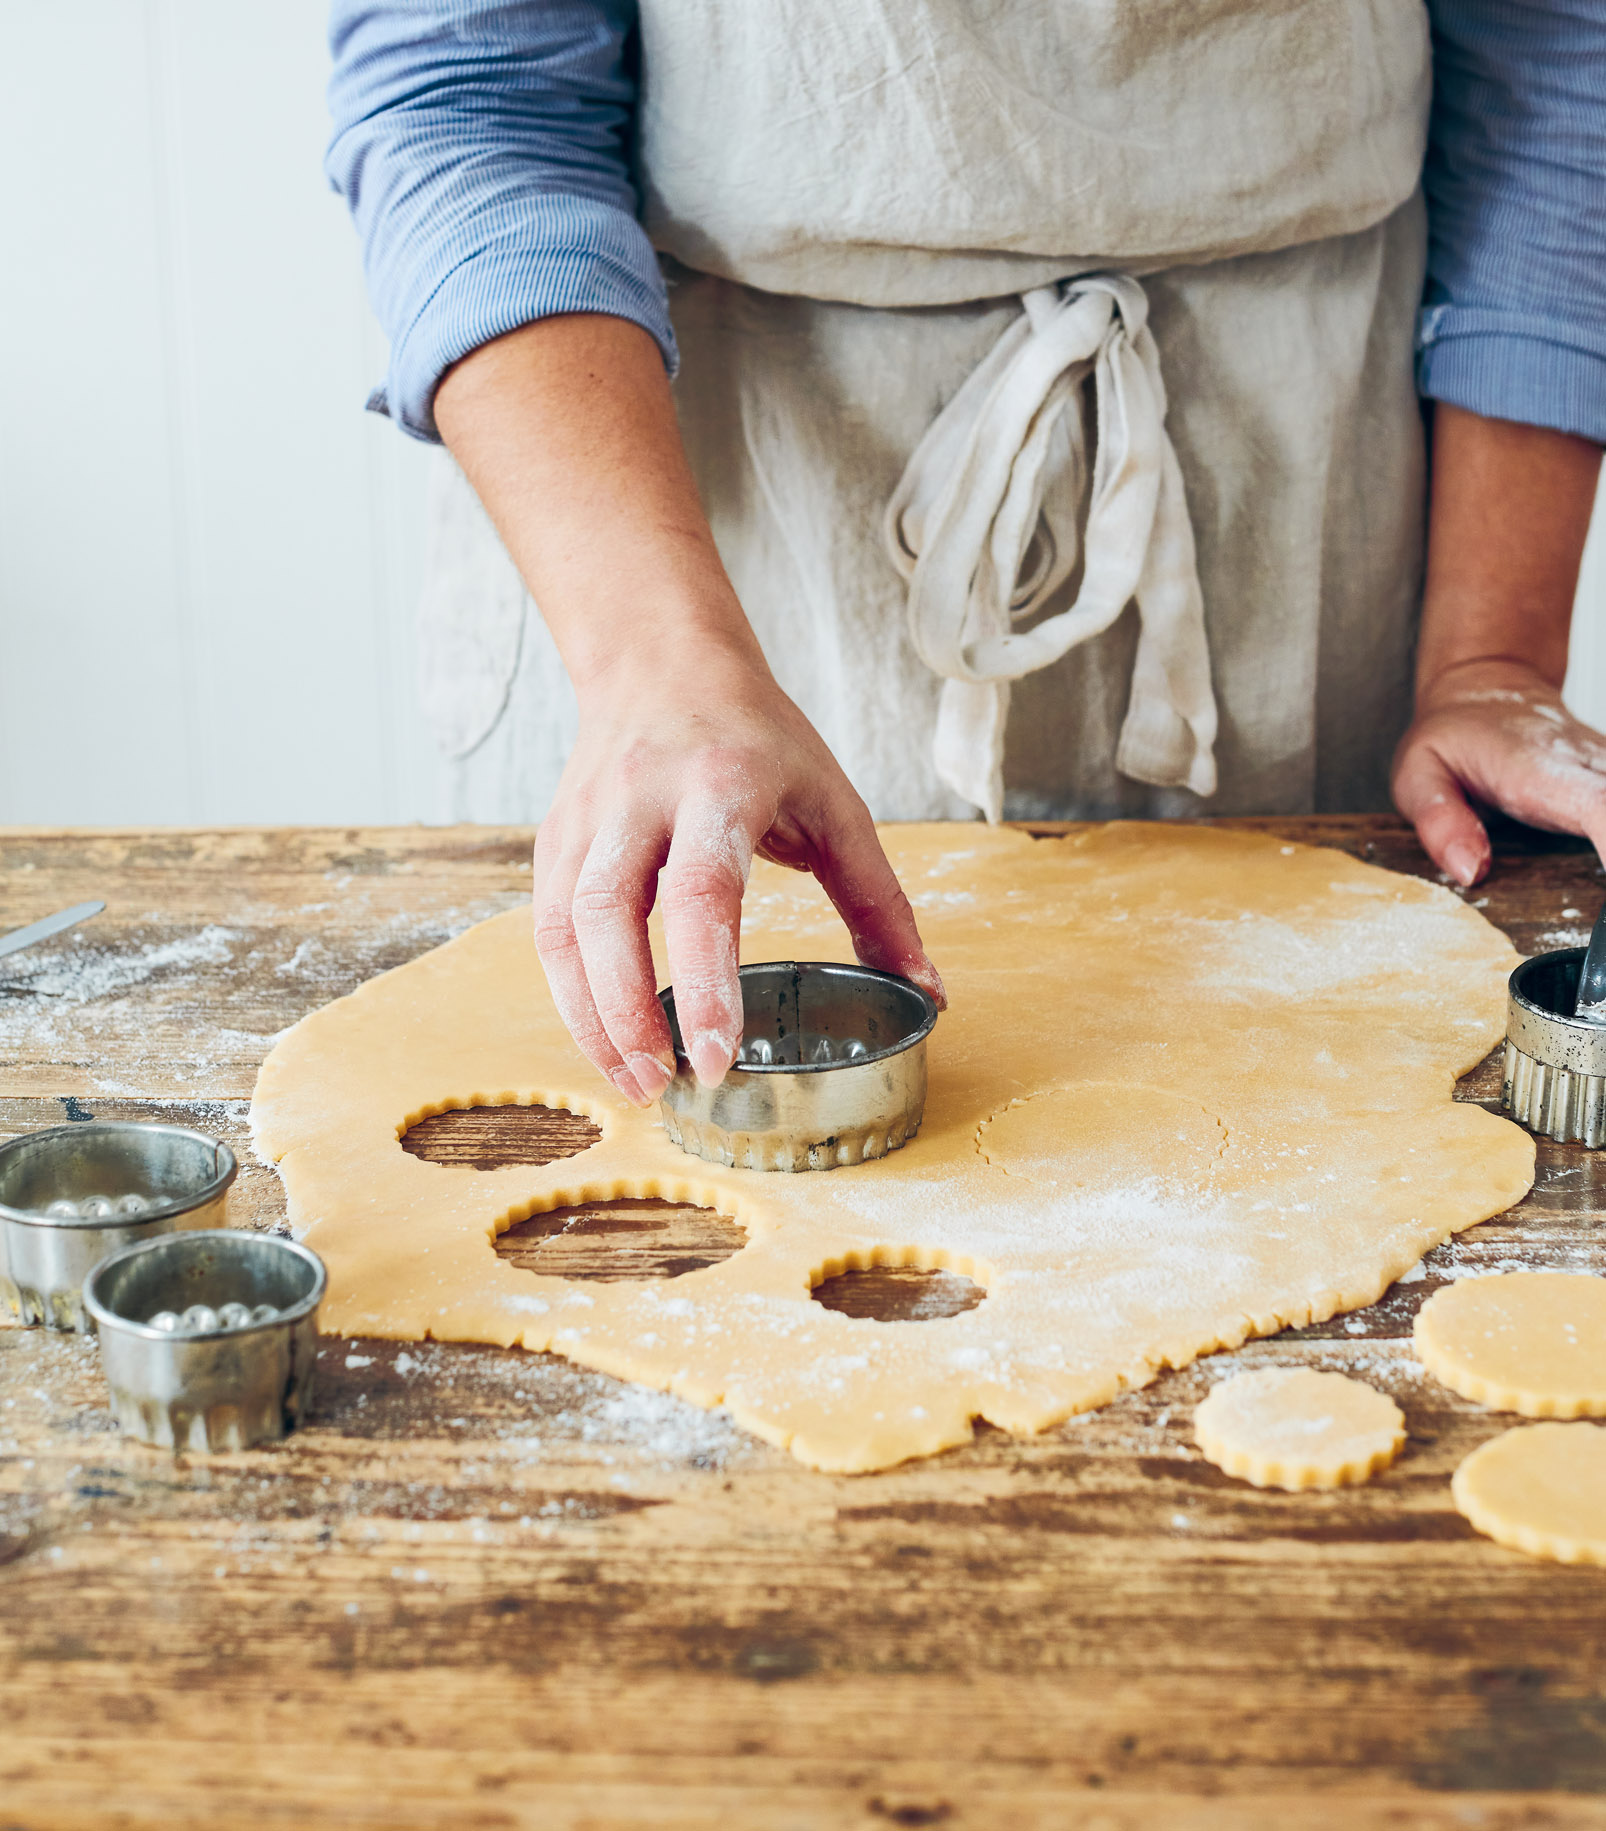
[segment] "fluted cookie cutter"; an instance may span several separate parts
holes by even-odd
[[[102,1360],[115,1416],[126,1435],[177,1451],[221,1452],[282,1438],[302,1420],[309,1406],[317,1351],[317,1311],[328,1281],[323,1262],[311,1249],[279,1236],[222,1230],[172,1235],[127,1248],[102,1261],[88,1277],[83,1299],[98,1328]],[[204,1307],[214,1313],[233,1305],[275,1311],[271,1320],[183,1331],[155,1326],[152,1319]]]
[[[688,1153],[726,1166],[771,1171],[823,1170],[868,1161],[903,1146],[919,1129],[926,1095],[926,1041],[938,1017],[937,1005],[922,989],[896,976],[858,966],[804,962],[773,962],[740,968],[744,1029],[735,1062],[717,1089],[698,1083],[685,1051],[671,988],[659,994],[671,1026],[677,1072],[661,1097],[660,1110],[668,1137]]]
[[[83,1332],[90,1328],[80,1295],[87,1275],[101,1259],[122,1247],[181,1229],[216,1227],[223,1222],[227,1192],[237,1173],[236,1157],[228,1146],[187,1128],[155,1123],[95,1121],[67,1124],[17,1136],[0,1146],[0,1292],[22,1323]]]
[[[1578,1142],[1595,1149],[1606,1143],[1606,913],[1603,909],[1588,948],[1559,949],[1534,956],[1514,970],[1508,983],[1508,1018],[1503,1067],[1502,1105],[1524,1126],[1563,1142]]]

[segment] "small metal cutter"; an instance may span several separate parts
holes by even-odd
[[[66,1124],[22,1135],[0,1144],[0,1292],[23,1324],[86,1332],[91,1329],[80,1298],[85,1277],[108,1252],[179,1229],[214,1227],[222,1224],[227,1192],[237,1173],[236,1157],[228,1146],[187,1128],[158,1124],[93,1121]],[[48,1208],[77,1206],[87,1201],[109,1213],[49,1214]]]
[[[1522,963],[1509,977],[1502,1104],[1522,1125],[1562,1142],[1578,1141],[1591,1148],[1606,1144],[1606,1020],[1583,1014],[1591,1007],[1581,999],[1581,986],[1588,982],[1589,964],[1598,947],[1606,954],[1606,915],[1604,911],[1590,948],[1572,948],[1542,953]]]
[[[677,1021],[672,987],[660,994],[675,1046],[676,1073],[659,1104],[668,1137],[691,1155],[732,1167],[785,1171],[822,1170],[874,1159],[900,1147],[919,1130],[926,1093],[926,1041],[938,1017],[938,1007],[926,993],[906,980],[868,968],[827,963],[779,962],[742,966],[743,1034],[735,1062],[718,1088],[704,1088],[694,1076]]]
[[[323,1263],[309,1248],[279,1236],[223,1230],[171,1235],[127,1248],[100,1262],[85,1284],[84,1301],[98,1327],[102,1359],[115,1415],[124,1433],[157,1446],[205,1452],[241,1450],[259,1441],[282,1439],[308,1410],[317,1351],[317,1311],[328,1281]],[[231,1304],[272,1306],[272,1320],[177,1334],[151,1326],[151,1317],[203,1304],[215,1311]]]

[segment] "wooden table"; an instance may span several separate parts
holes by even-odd
[[[0,1827],[584,1827],[1089,1829],[1606,1826],[1606,1572],[1531,1561],[1476,1536],[1452,1508],[1447,1479],[1460,1458],[1508,1423],[1441,1390],[1410,1359],[1410,1317],[1448,1271],[1524,1265],[1606,1270],[1606,1156],[1542,1144],[1537,1188],[1519,1208],[1460,1237],[1370,1311],[1248,1347],[1239,1361],[1356,1370],[1399,1396],[1412,1433],[1402,1462],[1362,1490],[1296,1496],[1255,1491],[1204,1464],[1190,1442],[1197,1367],[1029,1442],[984,1429],[973,1448],[872,1477],[815,1475],[714,1416],[538,1355],[471,1348],[330,1340],[311,1426],[280,1448],[205,1461],[140,1448],[114,1431],[92,1341],[0,1329]],[[246,1115],[255,1069],[275,1033],[312,1008],[527,894],[527,834],[485,829],[12,835],[0,841],[0,927],[97,895],[109,911],[49,957],[22,955],[0,967],[0,1127],[10,1132],[94,1116],[172,1118],[223,1135],[241,1152],[238,1220],[262,1228],[282,1221],[278,1181],[250,1156]],[[1526,952],[1580,940],[1603,891],[1592,853],[1511,829],[1477,900]],[[660,1248],[684,1217],[583,1215],[564,1241],[509,1250],[576,1252],[575,1271],[644,1270],[722,1247],[716,1217]],[[1351,818],[1253,823],[1414,872],[1429,867],[1397,821]],[[437,1153],[494,1151],[498,1137],[461,1120]],[[1499,1083],[1488,1063],[1460,1091],[1492,1105]],[[926,1300],[886,1287],[881,1305]]]

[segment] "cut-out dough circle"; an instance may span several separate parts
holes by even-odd
[[[913,1143],[875,1163],[795,1176],[725,1169],[687,1157],[602,1082],[571,1043],[544,988],[525,910],[509,911],[313,1014],[281,1039],[264,1063],[252,1112],[260,1151],[281,1165],[292,1222],[324,1257],[332,1279],[322,1321],[333,1332],[523,1344],[711,1405],[820,1468],[870,1470],[969,1440],[977,1416],[1011,1431],[1038,1431],[1205,1352],[1372,1302],[1435,1243],[1517,1201],[1531,1183],[1534,1147],[1525,1132],[1450,1092],[1503,1034],[1504,979],[1518,958],[1500,934],[1448,891],[1325,851],[1236,831],[1121,824],[1044,842],[1010,831],[950,825],[882,829],[952,999],[932,1038],[926,1119]],[[539,1209],[645,1194],[719,1208],[743,1224],[750,1243],[727,1261],[669,1283],[571,1284],[504,1265],[491,1248],[496,1229]],[[396,1142],[405,1115],[485,1087],[590,1114],[604,1134],[588,1152],[547,1166],[461,1172],[410,1158]],[[914,1325],[850,1318],[809,1300],[811,1272],[902,1256],[981,1270],[988,1301],[960,1316]],[[1019,1144],[1034,1174],[987,1162],[981,1137],[1012,1133],[1014,1103],[1073,1096],[1077,1086],[1132,1115],[1092,1182],[1039,1181],[1042,1153]],[[744,914],[743,958],[847,958],[842,926],[813,881],[767,864],[755,868]],[[1187,1108],[1227,1137],[1220,1154],[1157,1150],[1153,1113]]]
[[[1452,1390],[1488,1407],[1532,1417],[1566,1419],[1606,1415],[1606,1280],[1595,1276],[1551,1273],[1516,1273],[1465,1280],[1442,1287],[1424,1304],[1413,1327],[1416,1352],[1429,1373]]]
[[[1456,1507],[1478,1531],[1507,1547],[1558,1562],[1606,1565],[1606,1427],[1592,1424],[1551,1422],[1513,1428],[1483,1445],[1462,1462],[1451,1482]]]
[[[1405,1441],[1404,1416],[1394,1401],[1366,1384],[1338,1374],[1306,1368],[1270,1368],[1233,1377],[1217,1385],[1195,1411],[1196,1440],[1208,1459],[1227,1473],[1260,1486],[1296,1491],[1362,1483],[1394,1461]]]

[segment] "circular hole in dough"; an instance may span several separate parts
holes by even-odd
[[[710,1208],[656,1198],[630,1198],[599,1201],[545,1211],[509,1227],[494,1241],[497,1255],[523,1271],[581,1281],[616,1282],[676,1278],[725,1261],[746,1246],[746,1232],[734,1218]]]
[[[581,1153],[602,1139],[602,1129],[592,1119],[566,1108],[532,1104],[480,1101],[432,1113],[408,1125],[398,1138],[402,1149],[413,1156],[438,1165],[487,1171],[518,1165],[539,1166]]]
[[[1510,1548],[1557,1561],[1606,1565],[1606,1428],[1588,1423],[1545,1423],[1514,1428],[1484,1444],[1461,1463],[1451,1482],[1456,1507],[1479,1532]]]
[[[1394,1461],[1405,1441],[1404,1415],[1391,1399],[1369,1386],[1341,1375],[1300,1368],[1273,1368],[1237,1376],[1216,1386],[1195,1412],[1195,1436],[1207,1459],[1228,1473],[1262,1487],[1278,1487],[1293,1491],[1361,1483]]]
[[[1588,1275],[1525,1272],[1465,1280],[1442,1287],[1424,1304],[1413,1325],[1417,1357],[1435,1378],[1462,1396],[1494,1408],[1533,1417],[1570,1418],[1606,1416],[1606,1279]]]
[[[888,1265],[848,1271],[821,1281],[812,1289],[812,1298],[824,1307],[855,1318],[887,1322],[923,1322],[955,1316],[979,1306],[986,1297],[986,1289],[963,1274],[946,1270],[906,1265]]]

